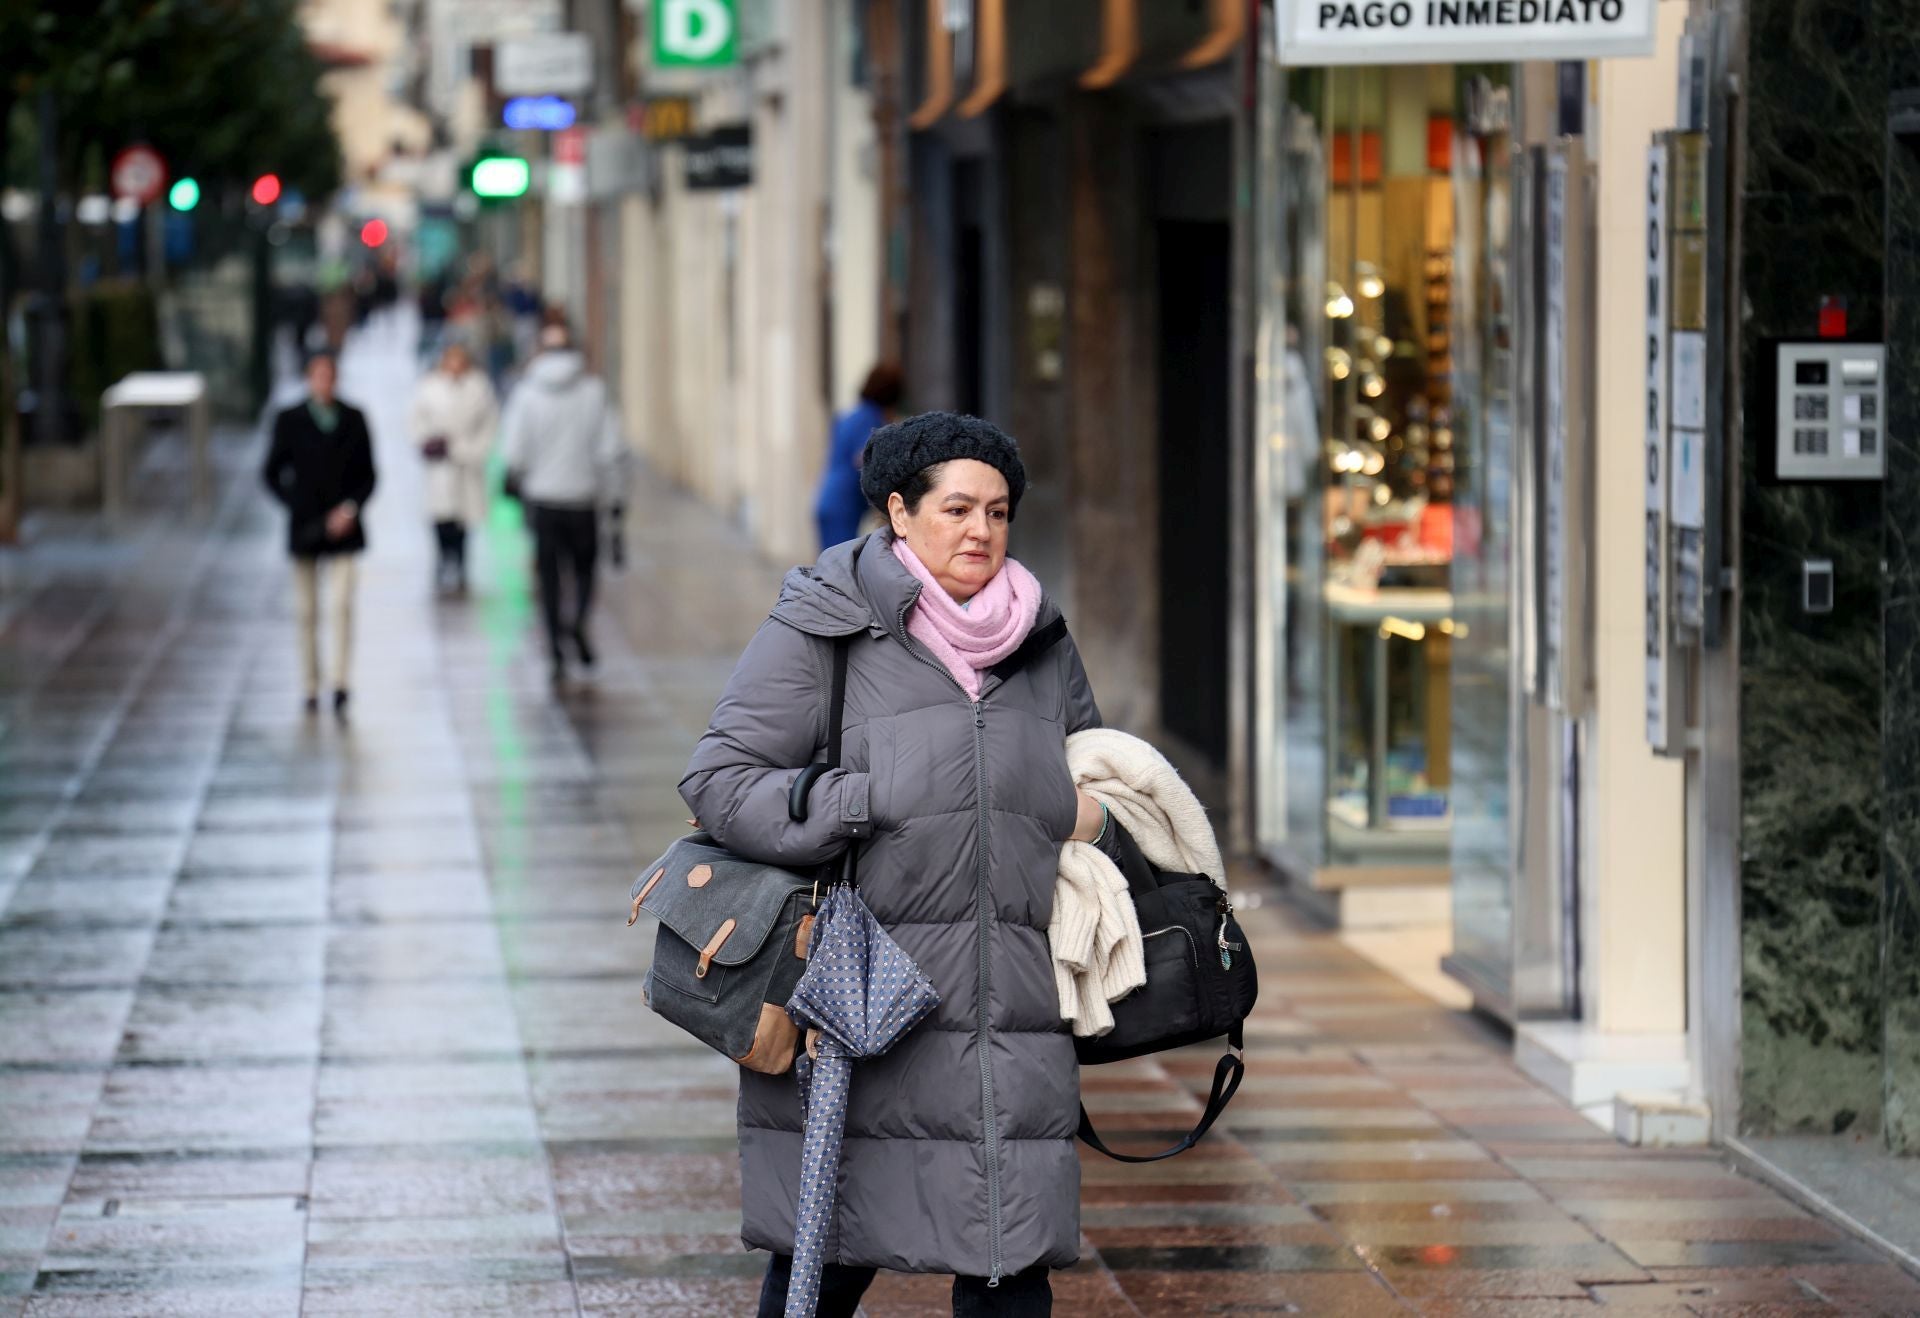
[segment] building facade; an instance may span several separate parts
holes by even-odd
[[[1756,476],[1775,421],[1759,359],[1783,338],[1819,337],[1821,297],[1853,308],[1841,341],[1894,341],[1899,244],[1884,106],[1901,86],[1902,48],[1833,34],[1813,83],[1787,72],[1808,56],[1778,2],[1619,6],[1620,22],[1506,52],[1442,33],[1426,46],[1308,32],[1316,7],[1107,5],[1076,32],[982,1],[901,7],[909,91],[906,348],[914,404],[983,411],[1020,436],[1036,479],[1018,550],[1060,588],[1110,718],[1175,746],[1242,850],[1268,860],[1304,901],[1349,924],[1439,921],[1451,931],[1447,968],[1481,1008],[1513,1025],[1517,1055],[1547,1084],[1630,1135],[1648,1110],[1687,1110],[1691,1131],[1737,1142],[1772,1132],[1871,1126],[1877,1146],[1900,1148],[1915,1097],[1907,1057],[1912,865],[1894,795],[1903,711],[1898,627],[1896,527],[1899,436],[1889,434],[1887,485]],[[1844,85],[1873,89],[1838,145],[1780,163],[1787,102]],[[1769,223],[1793,249],[1836,243],[1852,264],[1786,262],[1751,241]],[[1832,612],[1789,618],[1815,564],[1833,559]],[[1738,311],[1792,271],[1793,305],[1744,321]],[[1823,195],[1852,236],[1824,233],[1796,210]],[[1825,682],[1824,718],[1787,715]]]
[[[750,125],[752,182],[717,194],[688,186],[668,147],[652,191],[621,203],[621,376],[632,429],[654,460],[787,560],[811,556],[810,498],[829,418],[875,355],[905,362],[909,409],[952,407],[992,417],[1020,439],[1033,477],[1015,548],[1063,600],[1109,721],[1156,738],[1191,775],[1236,851],[1267,863],[1300,901],[1345,924],[1438,926],[1456,991],[1513,1029],[1516,1055],[1540,1080],[1628,1138],[1711,1138],[1775,1166],[1789,1136],[1835,1131],[1878,1156],[1912,1151],[1920,1082],[1913,823],[1912,441],[1912,183],[1916,21],[1829,25],[1810,43],[1789,0],[1621,2],[1543,35],[1464,30],[1471,6],[1429,6],[1424,36],[1314,29],[1326,9],[1279,0],[1171,5],[1109,0],[1073,24],[1004,0],[847,0],[778,13],[732,75],[686,83],[705,125]],[[1833,386],[1781,384],[1781,363],[1832,354]],[[1781,408],[1832,406],[1834,422],[1781,426]],[[1857,464],[1837,475],[1819,465],[1822,441]],[[1878,389],[1839,374],[1873,360]]]
[[[811,495],[820,475],[832,413],[848,405],[880,352],[879,177],[872,98],[867,88],[864,8],[845,0],[806,6],[740,6],[739,63],[714,72],[652,68],[642,55],[643,95],[690,106],[689,135],[655,141],[649,189],[623,198],[618,220],[623,258],[608,289],[617,289],[622,391],[631,432],[655,466],[732,516],[769,555],[798,562],[817,553]],[[743,142],[744,174],[716,187],[703,172],[717,137]]]

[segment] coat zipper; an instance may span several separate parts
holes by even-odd
[[[986,755],[982,701],[974,701],[977,818],[976,907],[979,959],[977,991],[979,1050],[988,1182],[990,1289],[999,1286],[1002,1271],[1000,1154],[991,1055],[990,998],[991,987],[990,954],[991,902],[987,870],[989,827],[986,803]]]
[[[989,1232],[989,1288],[997,1288],[1003,1274],[1001,1180],[998,1129],[991,1055],[990,992],[990,933],[992,912],[987,870],[989,827],[986,800],[986,755],[983,698],[969,701],[974,727],[976,806],[976,938],[978,953],[976,994],[979,1068],[983,1109],[983,1128],[987,1169]],[[898,627],[908,652],[942,674],[964,697],[968,693],[946,668],[914,648],[906,626],[906,614],[920,596],[917,589],[898,613]]]

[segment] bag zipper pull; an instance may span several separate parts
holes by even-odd
[[[1245,949],[1242,943],[1229,941],[1226,936],[1229,907],[1228,912],[1222,914],[1216,936],[1216,942],[1222,969],[1230,969],[1232,965],[1232,952]]]

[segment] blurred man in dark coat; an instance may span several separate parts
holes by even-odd
[[[319,617],[323,575],[327,599],[327,628],[330,634],[334,713],[344,720],[349,697],[349,669],[357,556],[367,547],[361,512],[375,489],[376,476],[369,430],[362,412],[336,399],[337,363],[329,353],[312,356],[305,371],[310,397],[277,415],[262,479],[288,512],[288,548],[294,562],[301,657],[307,712],[318,712],[321,683]]]

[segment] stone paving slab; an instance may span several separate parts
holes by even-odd
[[[39,523],[32,548],[0,558],[0,1314],[729,1314],[751,1312],[763,1260],[739,1248],[733,1069],[648,1013],[639,997],[649,931],[625,927],[627,877],[685,826],[674,783],[729,665],[771,599],[778,574],[694,502],[646,483],[629,517],[630,569],[607,577],[597,673],[555,698],[533,629],[524,535],[504,506],[476,538],[476,593],[465,602],[433,599],[416,469],[400,428],[413,356],[404,337],[357,340],[344,361],[343,392],[368,406],[384,463],[363,572],[355,707],[348,725],[302,717],[278,521],[254,488],[250,437],[221,437],[222,500],[205,525],[156,509],[114,539],[80,519]],[[1486,1023],[1433,1005],[1296,919],[1243,875],[1245,923],[1266,972],[1241,1096],[1202,1148],[1171,1162],[1131,1168],[1083,1152],[1083,1260],[1057,1278],[1058,1312],[1080,1315],[1245,1314],[1920,1313],[1920,1283],[1709,1154],[1624,1150],[1520,1074]],[[1167,1143],[1191,1122],[1214,1066],[1207,1048],[1087,1072],[1086,1104],[1119,1142]],[[945,1279],[883,1276],[864,1306],[875,1317],[945,1312]]]

